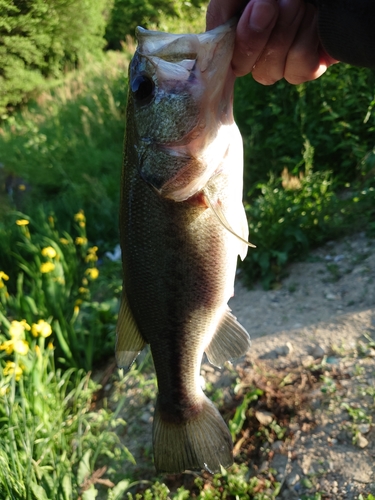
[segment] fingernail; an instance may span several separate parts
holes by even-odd
[[[257,1],[254,5],[250,15],[249,21],[249,25],[252,30],[259,32],[265,31],[270,25],[274,19],[276,13],[276,9],[271,3],[262,1]]]

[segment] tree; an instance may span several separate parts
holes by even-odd
[[[103,13],[110,0],[0,0],[0,114],[9,105],[14,106],[26,98],[32,91],[41,86],[45,77],[58,77],[63,71],[67,62],[76,66],[87,52],[96,52],[101,50],[104,44],[103,38],[105,27],[105,21]]]

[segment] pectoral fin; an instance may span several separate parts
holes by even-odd
[[[247,241],[234,231],[227,220],[221,207],[220,202],[214,202],[210,197],[205,189],[203,192],[208,205],[211,208],[215,215],[226,230],[227,230],[243,243],[249,247],[256,248],[256,246],[251,243]]]
[[[138,355],[146,345],[145,341],[142,337],[139,331],[133,315],[130,309],[127,297],[125,291],[123,291],[118,319],[116,329],[116,360],[119,367],[127,369],[132,365]]]
[[[214,336],[205,351],[210,363],[218,367],[222,367],[225,361],[236,359],[244,355],[250,347],[251,343],[250,338],[248,333],[231,313],[229,308],[225,313],[220,323]]]

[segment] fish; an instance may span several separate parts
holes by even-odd
[[[250,347],[249,335],[232,314],[227,304],[234,291],[234,282],[238,257],[245,258],[248,247],[248,225],[242,201],[243,179],[243,141],[233,118],[233,90],[235,78],[231,67],[236,21],[232,21],[202,34],[173,34],[136,28],[138,45],[129,67],[124,160],[121,181],[120,227],[123,273],[123,287],[116,332],[116,358],[118,366],[128,369],[142,350],[149,344],[157,377],[158,391],[153,420],[153,444],[154,464],[158,472],[177,473],[187,470],[205,470],[214,473],[233,464],[233,444],[229,430],[218,410],[201,389],[200,368],[204,352],[212,365],[220,367],[227,361],[242,357]]]

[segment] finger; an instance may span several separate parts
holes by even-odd
[[[248,0],[231,0],[229,3],[228,0],[211,0],[208,6],[206,16],[206,29],[209,30],[214,28],[224,23],[230,19],[235,16],[239,16],[246,5]]]
[[[324,54],[321,50],[318,34],[317,23],[317,13],[314,7],[307,3],[305,14],[289,52],[285,66],[284,77],[289,83],[297,84],[318,78],[327,69],[327,62],[324,58]]]
[[[235,46],[232,62],[232,66],[234,71],[237,76],[242,76],[252,71],[253,66],[264,49],[277,19],[279,8],[276,0],[251,0],[246,7],[238,23],[237,28]]]
[[[262,54],[256,62],[252,74],[255,80],[265,85],[270,85],[283,78],[285,67],[289,52],[304,16],[306,8],[306,3],[302,0],[280,0],[279,5],[279,15],[275,26]]]

